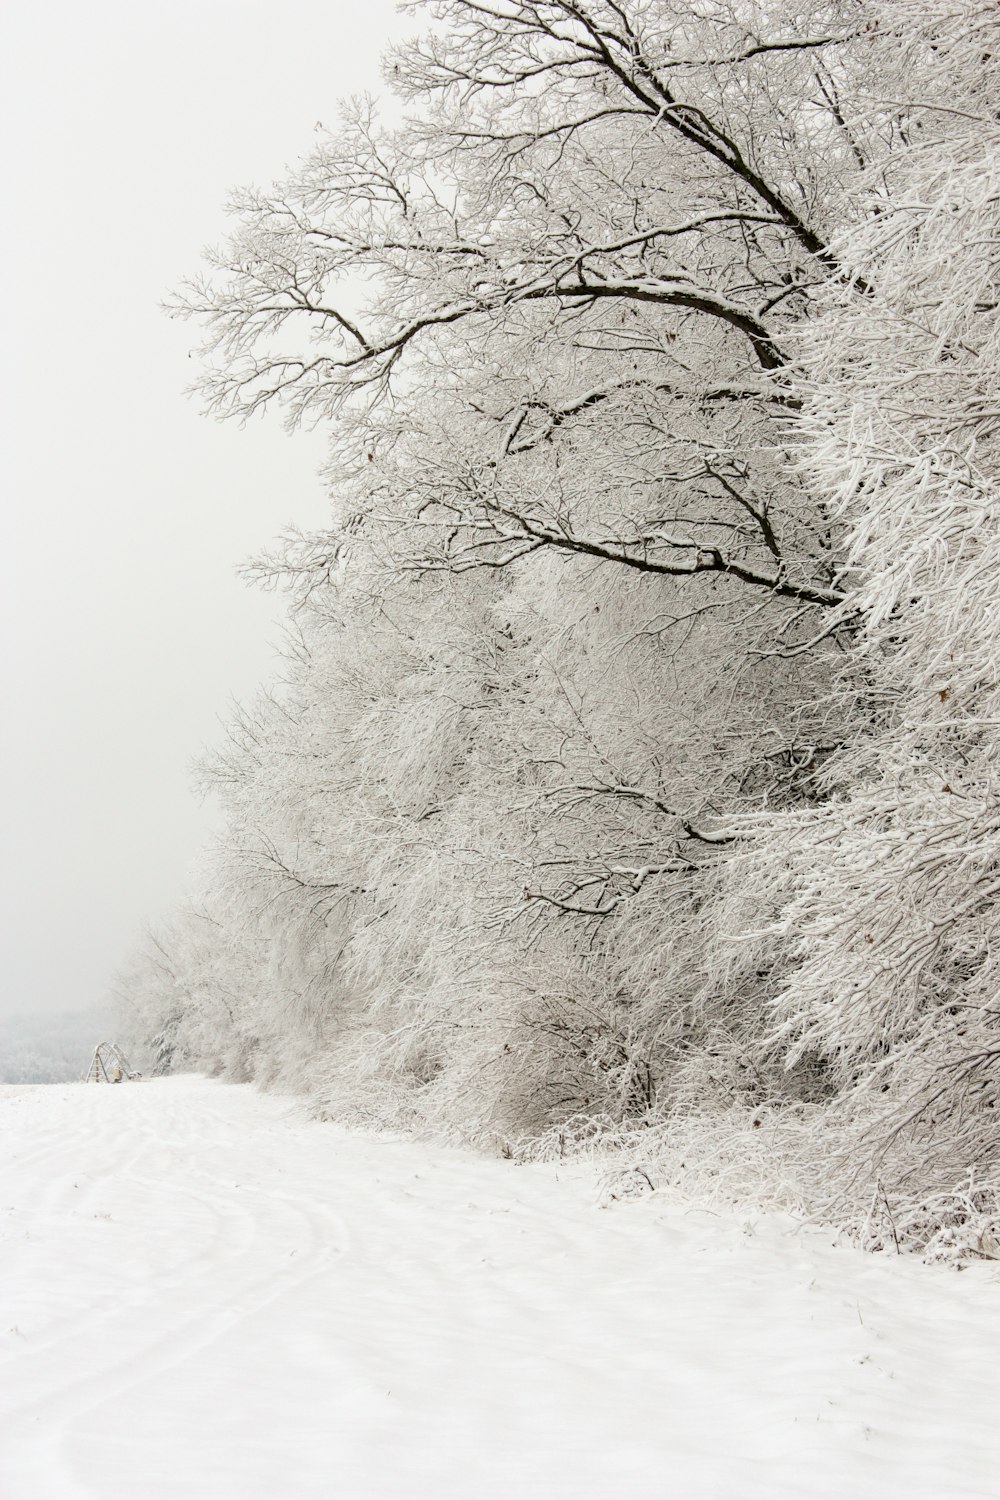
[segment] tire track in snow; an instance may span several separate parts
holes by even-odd
[[[680,1212],[659,1199],[602,1215],[552,1168],[515,1168],[469,1155],[292,1120],[282,1101],[198,1080],[36,1095],[0,1131],[0,1150],[12,1160],[1,1252],[26,1295],[41,1295],[21,1339],[1,1339],[0,1497],[15,1500],[393,1500],[607,1500],[631,1493],[696,1500],[843,1500],[907,1493],[908,1500],[982,1500],[992,1492],[1000,1446],[977,1425],[1000,1328],[997,1290],[971,1272],[959,1278],[834,1250],[814,1234],[791,1240],[774,1220],[749,1237],[723,1215]],[[943,1350],[961,1364],[962,1380],[942,1386]],[[99,1335],[122,1300],[128,1302],[107,1343]]]
[[[17,1384],[7,1378],[0,1400],[3,1432],[0,1478],[33,1475],[24,1500],[74,1494],[75,1480],[60,1450],[93,1414],[129,1393],[183,1369],[229,1332],[325,1273],[343,1253],[347,1238],[341,1219],[323,1204],[304,1204],[291,1193],[219,1179],[220,1156],[241,1143],[226,1110],[172,1111],[131,1111],[128,1138],[115,1128],[114,1115],[89,1108],[92,1135],[77,1130],[75,1149],[59,1139],[15,1159],[19,1175],[26,1170],[43,1184],[32,1217],[38,1223],[86,1219],[89,1206],[112,1187],[121,1214],[140,1212],[131,1236],[138,1246],[155,1244],[164,1231],[171,1251],[192,1235],[198,1248],[180,1257],[140,1256],[134,1265],[135,1283],[123,1292],[119,1283],[79,1291],[90,1304],[54,1320],[38,1340],[9,1342],[0,1370],[17,1370]],[[78,1168],[97,1153],[105,1164],[105,1175],[80,1192]],[[157,1305],[168,1312],[168,1326],[146,1315]],[[109,1103],[109,1091],[95,1091],[86,1104]],[[53,1391],[50,1374],[56,1364],[67,1372]],[[219,1283],[226,1287],[226,1302],[220,1306]],[[0,1484],[0,1493],[21,1496]]]

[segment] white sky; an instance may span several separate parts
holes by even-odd
[[[312,146],[316,121],[333,124],[339,97],[379,87],[378,58],[394,20],[389,0],[187,0],[29,0],[0,6],[0,144],[4,169],[2,466],[4,510],[0,772],[7,803],[3,821],[0,1013],[98,1004],[144,922],[165,913],[181,894],[214,815],[190,794],[190,765],[214,740],[230,699],[247,697],[269,676],[282,604],[239,584],[234,567],[288,524],[322,525],[327,506],[316,474],[322,436],[285,437],[276,418],[244,429],[207,420],[183,393],[196,368],[186,355],[198,330],[166,320],[158,304],[224,232],[223,202],[235,184],[268,183]]]

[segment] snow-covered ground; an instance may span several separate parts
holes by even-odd
[[[194,1077],[119,1086],[0,1088],[0,1494],[7,1500],[368,1500],[495,1500],[659,1500],[990,1498],[1000,1493],[1000,1278],[986,1266],[958,1273],[860,1254],[778,1219],[743,1222],[651,1198],[601,1211],[581,1168],[527,1167],[305,1121],[290,1101]]]

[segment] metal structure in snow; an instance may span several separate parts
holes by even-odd
[[[142,1076],[129,1066],[119,1046],[115,1043],[101,1042],[96,1047],[90,1064],[83,1081],[117,1083],[123,1081],[134,1081]]]

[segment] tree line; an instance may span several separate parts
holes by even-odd
[[[308,1092],[323,1113],[457,1136],[515,1155],[591,1148],[613,1153],[622,1183],[678,1182],[807,1207],[880,1249],[914,1245],[939,1255],[997,1252],[998,933],[997,646],[1000,624],[997,511],[998,91],[996,6],[787,0],[434,0],[409,6],[424,28],[387,60],[400,123],[384,123],[374,101],[354,101],[282,183],[233,195],[231,235],[171,304],[202,329],[200,386],[208,411],[241,421],[268,410],[329,432],[330,525],[285,536],[246,571],[289,597],[289,629],[276,683],[234,717],[200,772],[226,812],[198,894],[139,947],[120,984],[165,1067],[196,1066]]]

